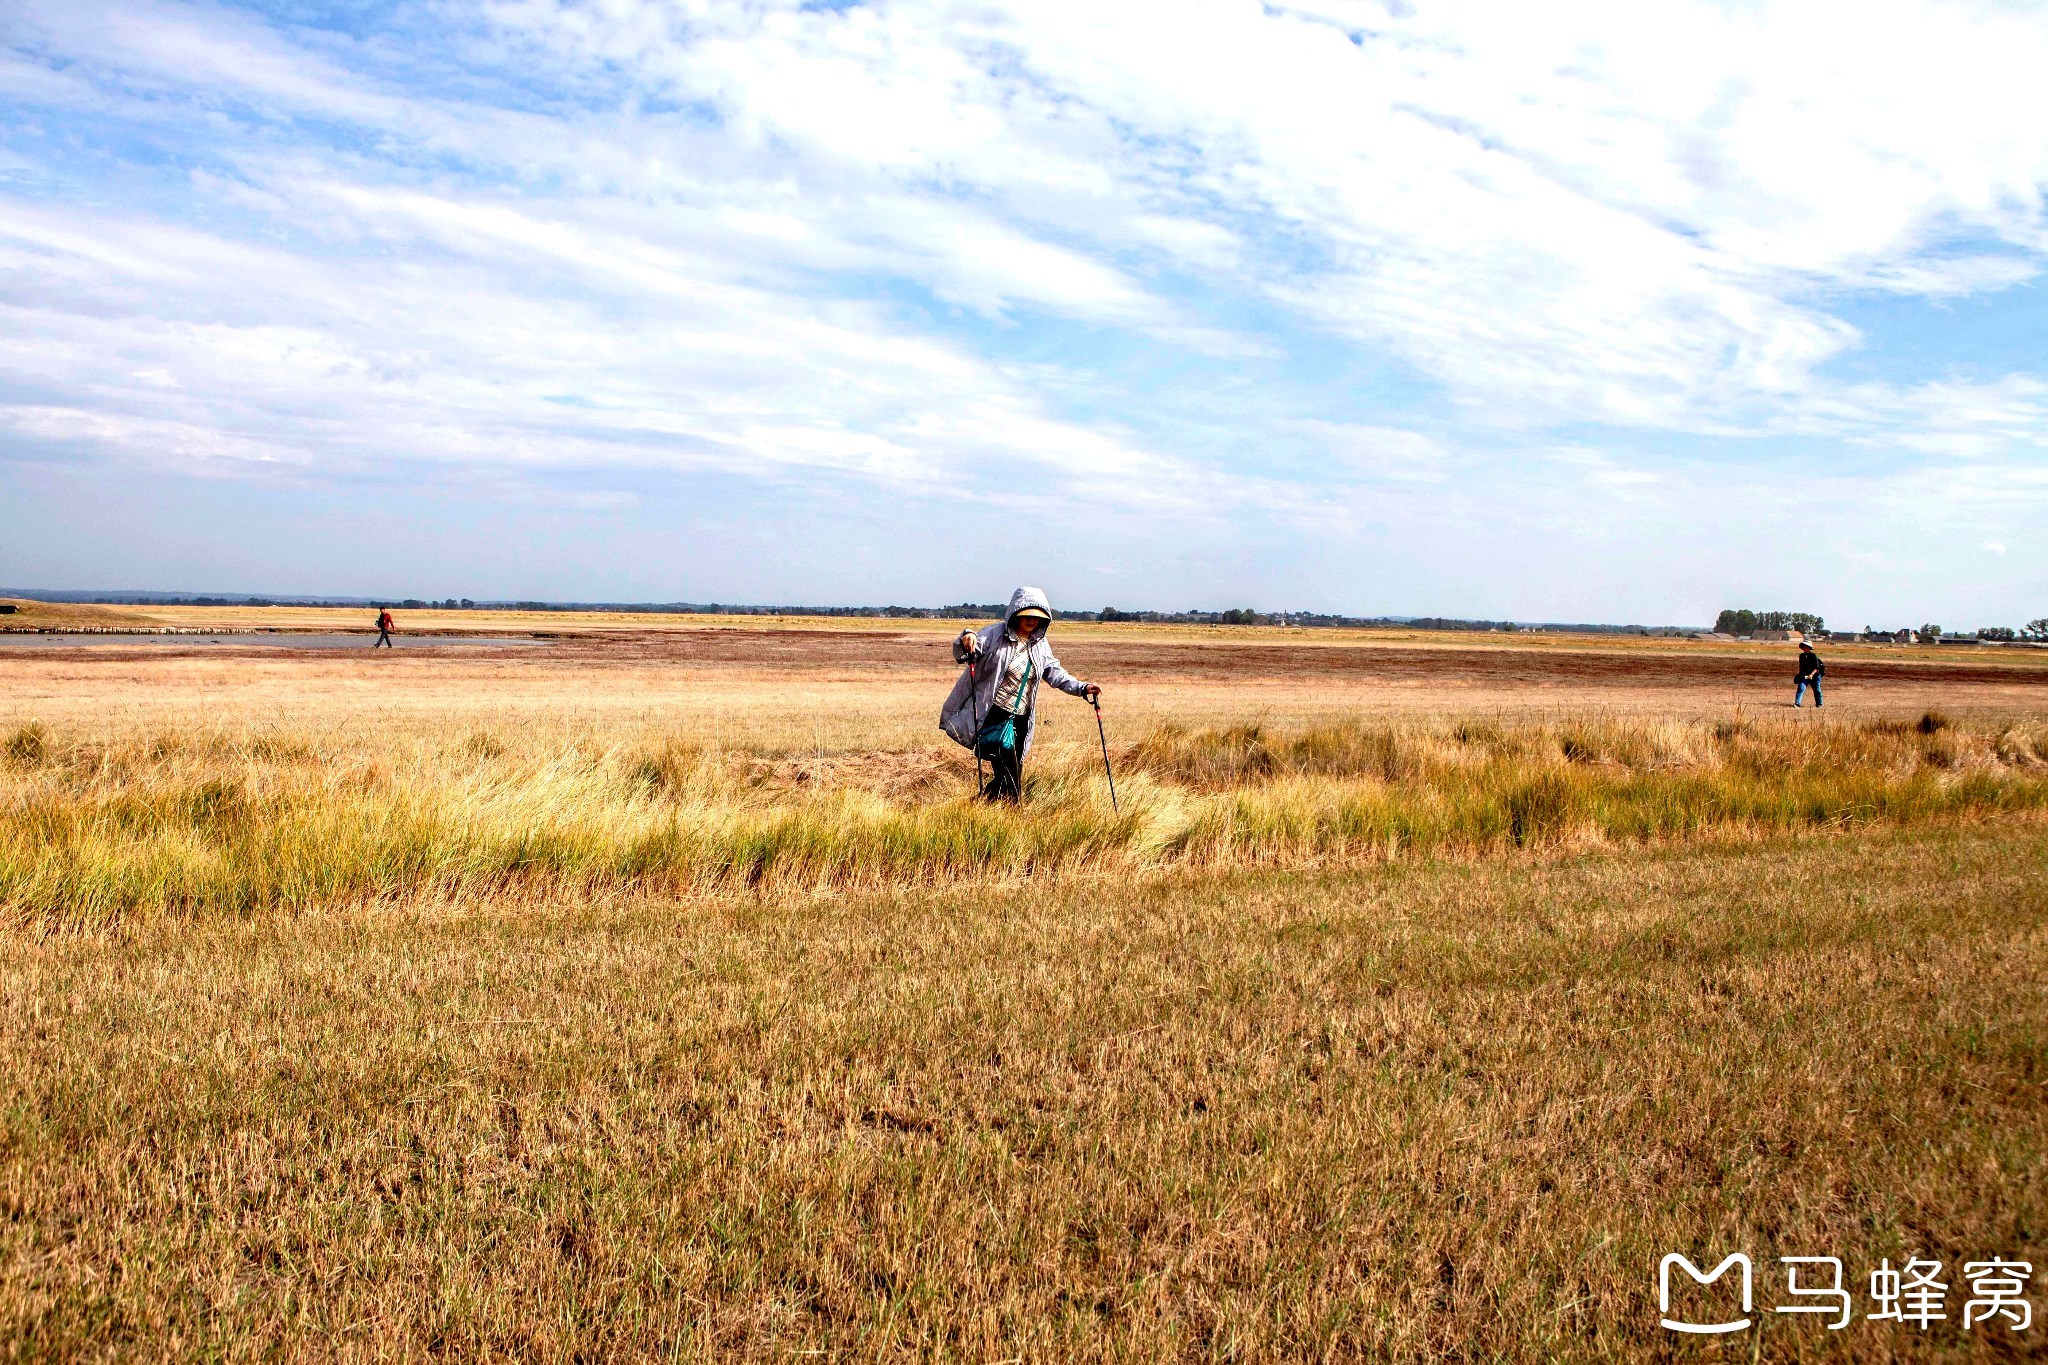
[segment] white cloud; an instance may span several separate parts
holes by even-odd
[[[1336,470],[1367,480],[1389,480],[1405,482],[1441,483],[1446,479],[1451,453],[1440,439],[1418,431],[1377,425],[1337,423],[1317,420],[1304,420],[1294,424],[1315,451]]]
[[[2035,275],[2039,263],[2012,253],[1923,258],[1944,237],[1980,235],[2037,253],[2048,158],[2048,85],[2032,78],[2048,57],[2048,23],[2010,11],[1922,5],[1704,5],[1424,6],[1396,15],[1370,4],[1272,10],[1250,1],[1186,7],[1032,2],[835,9],[526,5],[498,11],[501,23],[561,59],[615,64],[646,86],[712,104],[754,146],[789,149],[798,174],[819,185],[959,186],[1107,251],[1161,253],[1182,269],[1229,269],[1247,238],[1287,237],[1323,264],[1254,258],[1232,283],[1263,289],[1319,326],[1395,352],[1494,422],[1581,420],[1702,431],[1745,430],[1824,388],[1815,371],[1863,338],[1808,300],[1819,286],[1943,294],[2004,287]],[[999,256],[1050,282],[1027,296],[1055,310],[1134,313],[1129,295],[1098,280],[1067,285],[1016,244]],[[977,308],[1000,304],[938,268],[927,277]]]
[[[62,229],[26,210],[0,218],[0,248],[64,287],[1,305],[0,368],[69,401],[20,408],[15,431],[187,464],[209,448],[222,459],[285,459],[338,472],[373,470],[382,462],[568,467],[618,465],[776,477],[846,474],[904,491],[971,493],[989,464],[1050,482],[1086,476],[1092,499],[1160,508],[1196,474],[1129,441],[1056,420],[992,366],[936,341],[894,332],[871,309],[813,305],[723,279],[688,256],[496,206],[356,187],[327,187],[324,198],[376,241],[430,242],[451,254],[431,268],[359,257],[346,281],[287,252],[68,214]],[[554,289],[515,291],[504,280],[543,281],[567,275]],[[146,296],[150,315],[108,316]]]
[[[14,441],[126,451],[132,458],[357,473],[390,467],[670,471],[1032,500],[1209,526],[1238,517],[1347,537],[1377,516],[1569,515],[1574,497],[1618,508],[1683,508],[1701,456],[1678,440],[1791,442],[1829,452],[1832,497],[2040,508],[2048,397],[2034,353],[1924,360],[1843,299],[1977,296],[2038,282],[2048,250],[2048,14],[2021,8],[1899,0],[1657,4],[1087,3],[1076,0],[905,0],[844,8],[661,0],[551,0],[398,10],[362,40],[175,0],[18,0],[1,31],[0,97],[27,114],[0,150],[0,406]],[[1805,470],[1765,461],[1736,471],[1761,497],[1804,486]],[[1851,353],[1887,359],[1884,381],[1836,378]],[[1327,481],[1372,488],[1372,509],[1332,502]]]

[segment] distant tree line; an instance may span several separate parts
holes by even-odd
[[[1981,626],[1973,634],[1948,631],[1938,624],[1930,623],[1924,624],[1916,631],[1922,640],[1936,642],[1943,641],[2011,643],[2021,641],[2048,644],[2048,618],[2035,618],[2017,629],[2004,626]]]
[[[1511,621],[1465,620],[1452,618],[1420,617],[1411,619],[1404,623],[1409,628],[1450,631],[1512,631],[1518,628]],[[1623,626],[1623,630],[1631,629]]]
[[[2017,629],[2004,626],[1981,626],[1974,633],[1974,637],[1952,636],[1948,638],[1974,638],[1979,641],[2007,643],[2022,640],[2039,643],[2048,643],[2048,617],[2032,619]],[[1941,638],[1943,634],[1938,626],[1923,626],[1921,631],[1922,637]]]
[[[1521,623],[1505,620],[1429,617],[1359,617],[1301,611],[1260,612],[1246,607],[1214,612],[1195,609],[1180,612],[1128,611],[1106,606],[1094,619],[1107,622],[1143,622],[1228,625],[1275,625],[1318,628],[1416,629],[1438,631],[1490,632],[1539,631],[1650,636],[1689,636],[1697,627],[1564,623]]]
[[[1926,642],[1939,643],[1945,640],[1964,643],[2010,643],[2022,641],[2048,644],[2048,618],[2037,618],[2018,628],[1999,626],[1984,626],[1968,633],[1951,631],[1937,623],[1924,623],[1917,628],[1898,631],[1883,630],[1866,624],[1861,633],[1864,637],[1883,638],[1911,634]]]
[[[156,593],[112,594],[64,592],[51,600],[133,605],[334,607],[339,606],[388,606],[395,610],[516,610],[538,612],[602,611],[627,613],[906,619],[1000,619],[1006,614],[1007,604],[963,602],[934,607],[884,606],[826,607],[795,604],[747,604],[675,602],[612,602],[355,597],[191,596]],[[1107,605],[1098,612],[1069,611],[1065,619],[1210,625],[1279,625],[1314,628],[1370,628],[1476,632],[1537,630],[1568,633],[1688,636],[1696,627],[1557,622],[1519,623],[1503,620],[1430,617],[1356,616],[1307,611],[1260,611],[1246,606],[1220,610],[1191,609],[1180,611],[1124,610]]]
[[[1817,634],[1826,630],[1822,616],[1801,612],[1775,611],[1758,611],[1746,609],[1725,609],[1720,612],[1714,628],[1716,633],[1744,636],[1752,635],[1758,630],[1774,631],[1797,630],[1805,634]]]

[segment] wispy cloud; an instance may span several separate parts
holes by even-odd
[[[1943,357],[1853,305],[1865,299],[1962,301],[2035,289],[2048,248],[2048,18],[2008,7],[1925,3],[1420,6],[1340,3],[1097,6],[1070,0],[715,6],[672,0],[405,5],[323,28],[232,5],[153,0],[18,0],[1,24],[0,455],[113,458],[219,477],[345,479],[581,474],[832,485],[850,505],[917,499],[1035,507],[1111,537],[1132,518],[1287,556],[1306,538],[1331,565],[1396,525],[1518,523],[1545,507],[1562,536],[1601,536],[1613,517],[1668,515],[1717,479],[1774,503],[1866,517],[1910,498],[1928,519],[2047,509],[2048,383],[2025,347]],[[1300,600],[1369,606],[1315,580],[1306,560],[1288,589]],[[1664,539],[1662,552],[1717,563],[1706,528]],[[597,514],[641,499],[601,488],[577,495]],[[1842,362],[1876,354],[1891,379],[1850,378]],[[2016,539],[2007,561],[2048,569]]]

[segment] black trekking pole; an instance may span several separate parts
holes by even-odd
[[[1120,813],[1114,785],[1114,780],[1106,743],[1106,737],[1098,695],[1090,698],[1098,721],[1098,732],[1106,775],[1112,800],[1113,812]]]

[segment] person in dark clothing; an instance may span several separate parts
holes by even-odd
[[[988,717],[988,723],[981,732],[975,753],[990,762],[990,780],[981,795],[989,801],[1019,802],[1022,796],[1021,783],[1022,755],[1015,738],[1015,713],[998,706]]]
[[[1795,679],[1795,690],[1794,707],[1800,706],[1805,690],[1810,687],[1814,697],[1816,710],[1823,705],[1821,681],[1825,671],[1825,665],[1809,643],[1802,642],[1799,647],[1798,664]]]
[[[373,643],[373,649],[379,646],[394,648],[391,637],[395,623],[388,609],[381,608],[375,623],[379,633],[377,641]]]

